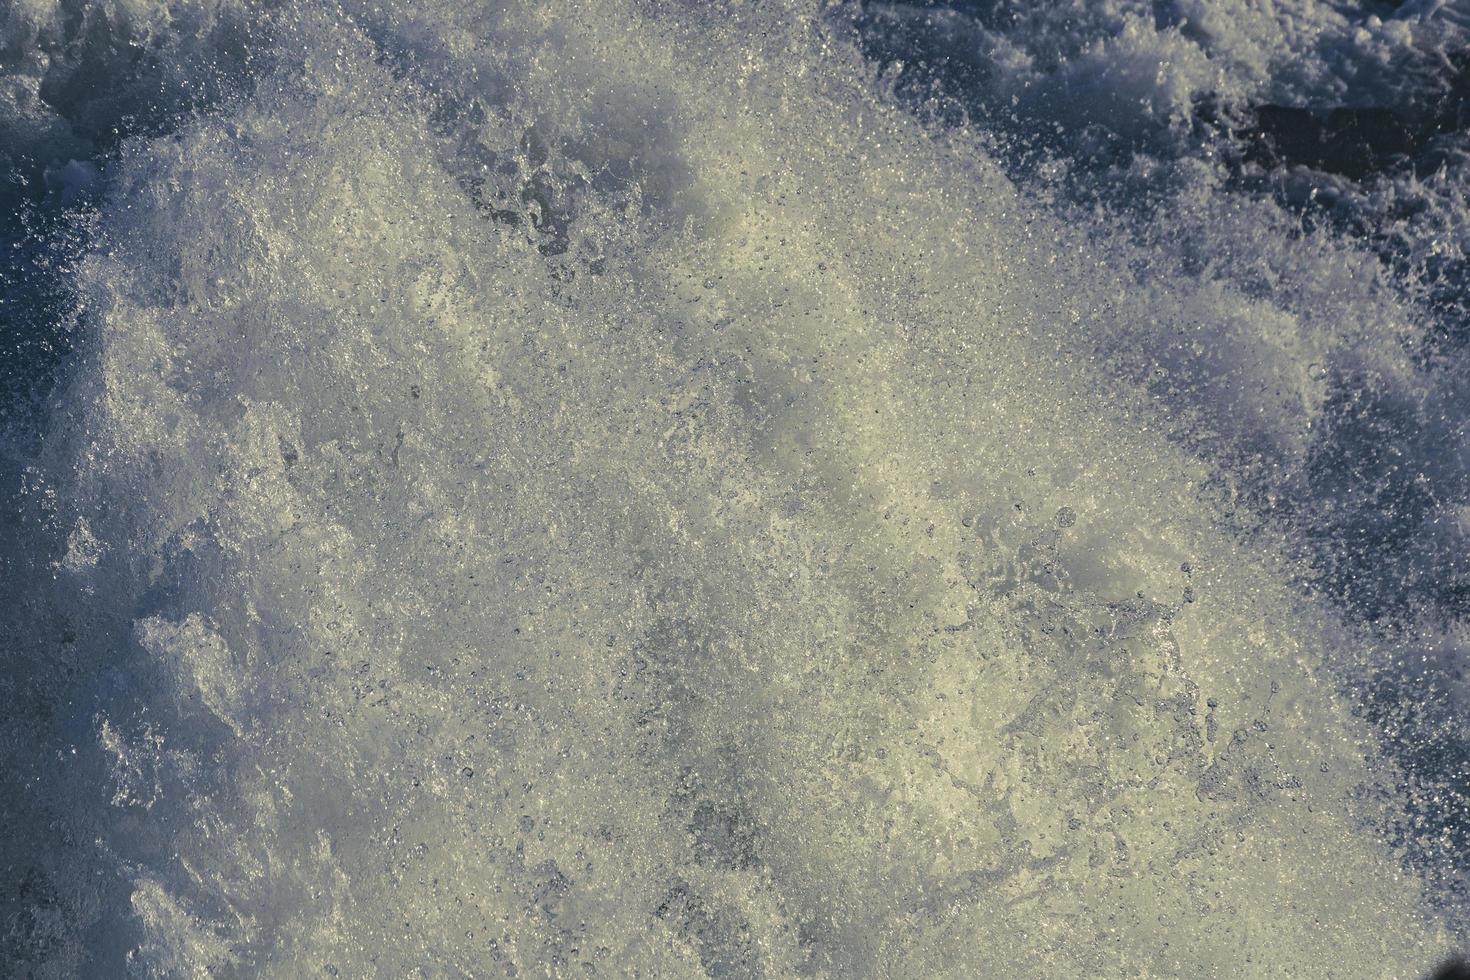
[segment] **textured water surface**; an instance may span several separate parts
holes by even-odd
[[[1468,195],[1470,11],[1455,2],[872,2],[0,0],[0,418],[0,628],[6,665],[0,676],[0,972],[17,977],[627,977],[1422,976],[1470,939],[1470,687]]]

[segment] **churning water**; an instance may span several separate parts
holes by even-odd
[[[8,975],[47,977],[587,977],[1416,976],[1467,940],[1470,592],[1470,320],[1466,12],[1452,3],[1325,0],[1060,0],[951,4],[577,0],[4,0],[0,2],[4,447],[0,964]]]

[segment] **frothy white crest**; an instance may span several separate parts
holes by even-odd
[[[1364,258],[1239,211],[1218,221],[1222,275],[1195,274],[1097,224],[1067,222],[1008,182],[972,133],[928,131],[876,91],[859,57],[816,7],[597,3],[301,8],[271,16],[258,35],[291,52],[248,100],[126,151],[112,174],[97,249],[81,269],[86,329],[46,463],[71,540],[54,598],[95,681],[69,724],[80,754],[72,789],[131,913],[95,906],[87,941],[159,976],[701,975],[726,976],[1306,975],[1330,962],[1370,977],[1430,963],[1450,941],[1383,837],[1382,779],[1330,667],[1363,656],[1363,641],[1289,587],[1279,559],[1222,531],[1217,474],[1178,443],[1158,385],[1177,382],[1196,398],[1198,440],[1295,460],[1323,402],[1322,365],[1349,361],[1391,375],[1403,312],[1371,282],[1351,283]],[[1179,58],[1083,57],[1062,84],[1106,70],[1141,80],[1111,88],[1130,110],[1168,113],[1209,66],[1198,51],[1242,3],[1157,35]],[[1297,306],[1251,294],[1239,269],[1276,270],[1314,263]],[[1345,305],[1368,321],[1361,331],[1326,329]],[[1114,48],[1155,30],[1130,21]]]

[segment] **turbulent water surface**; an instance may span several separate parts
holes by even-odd
[[[1470,206],[1470,8],[1434,0],[1069,0],[926,3],[693,0],[0,0],[0,324],[3,421],[0,972],[15,977],[833,977],[1184,976],[1417,977],[1463,946],[1470,917],[1470,562]]]

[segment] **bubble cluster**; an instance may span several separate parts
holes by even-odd
[[[7,792],[25,793],[3,852],[12,873],[0,962],[19,976],[635,976],[1402,975],[1435,962],[1459,937],[1393,842],[1400,770],[1346,686],[1386,646],[1301,589],[1297,556],[1250,532],[1249,465],[1301,467],[1330,394],[1313,364],[1394,364],[1375,331],[1403,328],[1404,299],[1333,289],[1370,261],[1337,240],[1291,240],[1281,220],[1223,222],[1204,257],[1174,253],[1014,180],[984,133],[928,121],[883,86],[842,11],[811,3],[567,3],[76,6],[86,23],[138,25],[151,85],[191,90],[197,60],[239,68],[163,133],[139,129],[90,163],[46,171],[57,193],[94,196],[86,247],[69,273],[76,341],[48,398],[38,446],[8,451],[5,476],[18,518],[0,524],[15,716],[3,724]],[[1310,266],[1319,277],[1296,298],[1252,288],[1245,267],[1263,276]],[[59,23],[10,4],[32,53]],[[1321,296],[1363,316],[1362,329],[1328,330]]]

